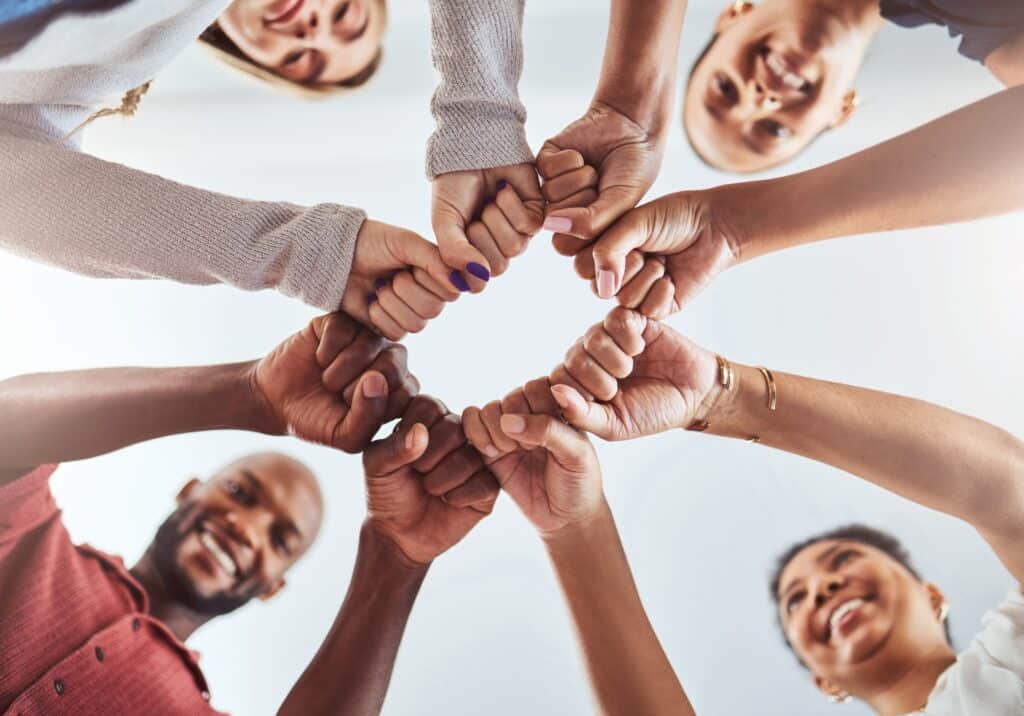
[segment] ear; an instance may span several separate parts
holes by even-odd
[[[737,20],[755,9],[754,3],[746,0],[738,0],[729,5],[719,16],[715,25],[715,34],[719,33],[731,26]]]
[[[941,621],[945,619],[946,612],[948,611],[948,602],[943,592],[935,584],[925,581],[924,586],[928,594],[930,603],[937,618]]]
[[[832,701],[836,703],[840,703],[849,699],[849,695],[840,688],[827,679],[816,674],[814,677],[815,685],[819,690]]]
[[[284,578],[280,578],[258,595],[261,601],[268,601],[282,590],[286,586],[286,582]]]
[[[830,129],[838,127],[845,123],[854,114],[859,103],[858,95],[856,90],[852,89],[844,95],[838,112],[829,125]]]
[[[198,478],[193,476],[185,483],[179,491],[176,497],[176,503],[179,505],[183,504],[190,496],[194,494],[195,490],[200,486],[201,482]]]

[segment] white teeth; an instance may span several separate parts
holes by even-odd
[[[199,538],[201,543],[211,554],[225,572],[232,576],[236,576],[237,570],[236,565],[229,555],[224,551],[209,533],[201,530]]]
[[[770,71],[787,86],[794,89],[802,89],[806,83],[804,79],[800,76],[790,71],[782,61],[776,55],[768,53],[765,58],[765,62]]]
[[[859,598],[854,598],[840,605],[833,613],[829,622],[830,630],[834,633],[839,623],[846,615],[855,610],[864,604],[864,600]]]

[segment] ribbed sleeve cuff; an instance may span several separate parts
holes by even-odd
[[[524,124],[515,117],[502,116],[504,110],[497,112],[484,101],[446,108],[439,120],[437,129],[428,140],[426,164],[427,175],[431,179],[448,172],[491,168],[535,161],[534,156],[527,141]]]
[[[293,245],[296,249],[278,286],[280,292],[327,312],[339,310],[352,265],[358,233],[367,215],[361,209],[322,203],[309,209],[306,218],[310,220],[297,227]]]

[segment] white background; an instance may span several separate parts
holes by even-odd
[[[858,520],[890,530],[909,545],[922,572],[948,592],[956,641],[964,647],[982,616],[1013,584],[973,530],[824,466],[755,446],[677,432],[626,444],[598,445],[609,494],[649,615],[699,714],[813,715],[830,709],[783,646],[765,584],[775,554],[811,532]],[[919,396],[1022,432],[1017,375],[1024,360],[1021,319],[1022,215],[960,226],[840,240],[762,259],[729,272],[671,324],[701,343],[741,361]],[[307,103],[250,83],[191,48],[163,73],[133,121],[102,120],[88,131],[88,151],[185,182],[243,196],[308,203],[334,201],[365,207],[372,216],[429,234],[429,193],[422,169],[432,84],[425,10],[405,2],[395,7],[383,68],[368,88],[326,103]],[[280,597],[212,623],[194,637],[218,707],[236,714],[272,714],[331,624],[347,584],[363,509],[360,459],[283,438],[221,432],[165,439],[61,469],[54,486],[74,537],[133,560],[140,555],[179,487],[191,474],[205,475],[247,450],[283,449],[312,464],[323,479],[328,506],[325,530]],[[505,499],[492,517],[432,568],[408,626],[385,709],[386,714],[586,714],[593,710],[567,614],[537,538]],[[0,259],[1,375],[121,364],[164,365],[224,362],[260,356],[312,317],[312,310],[275,294],[141,282],[89,280],[3,255]],[[428,392],[439,395],[455,410],[487,401],[551,369],[574,339],[610,307],[595,298],[541,235],[522,259],[481,296],[462,299],[409,345],[411,366]],[[982,68],[960,57],[942,30],[885,28],[872,49],[859,83],[864,105],[848,126],[820,140],[788,170],[811,167],[891,136],[998,89]],[[526,29],[527,66],[521,87],[534,146],[583,112],[595,84],[604,41],[607,2],[528,2]],[[699,162],[675,130],[654,195],[728,181]],[[680,54],[684,73],[706,40],[718,3],[692,2]],[[835,713],[866,714],[864,706],[848,705]]]

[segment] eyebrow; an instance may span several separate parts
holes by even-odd
[[[262,482],[250,469],[242,469],[242,474],[246,479],[253,490],[262,496],[266,496],[266,491]],[[286,517],[282,520],[283,527],[294,532],[302,539],[303,537],[302,532],[290,517]],[[278,507],[275,503],[273,506],[276,508]]]
[[[815,561],[820,564],[826,561],[838,550],[844,546],[843,543],[836,543],[816,557]],[[800,578],[795,578],[779,593],[780,604],[784,598],[800,580]]]

